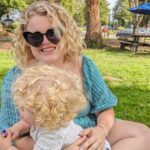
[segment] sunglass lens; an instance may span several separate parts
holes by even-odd
[[[32,33],[30,32],[24,32],[23,34],[25,39],[26,39],[27,42],[33,46],[38,47],[40,46],[43,40],[43,35],[39,32]]]
[[[56,28],[55,30],[53,29],[49,29],[46,34],[47,37],[50,42],[54,44],[58,44],[58,43],[60,40],[61,36],[59,32],[59,30],[58,32]]]

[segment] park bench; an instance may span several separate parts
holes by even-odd
[[[148,43],[144,42],[146,41],[142,42],[138,39],[141,37],[147,38],[145,37],[150,37],[150,35],[139,35],[133,34],[131,35],[127,37],[128,36],[123,37],[123,36],[119,38],[118,39],[120,43],[120,49],[125,49],[126,46],[130,46],[130,50],[134,52],[137,52],[137,50],[139,46],[143,46],[150,47],[150,43]]]
[[[120,49],[125,49],[126,46],[130,46],[130,48],[133,44],[133,42],[131,41],[124,41],[123,40],[119,41],[120,43]]]
[[[130,46],[131,51],[136,52],[137,52],[137,50],[139,46],[143,46],[150,47],[150,43],[139,42],[129,41],[125,40],[121,40],[120,43],[120,49],[125,49],[126,46]]]

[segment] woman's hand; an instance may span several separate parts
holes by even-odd
[[[11,146],[11,134],[12,133],[8,132],[6,137],[4,137],[0,136],[0,150],[8,150]]]
[[[84,142],[82,146],[82,150],[103,150],[104,148],[105,137],[105,133],[103,129],[100,127],[96,126],[96,127],[86,129],[81,132],[80,136],[83,137],[81,136],[86,136],[87,138],[85,142]]]
[[[82,148],[81,148],[83,143],[86,141],[86,136],[81,136],[83,137],[78,138],[74,143],[69,146],[68,146],[62,150],[82,150]]]

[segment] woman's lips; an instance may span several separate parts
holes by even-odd
[[[53,47],[44,47],[46,48],[42,48],[41,51],[44,52],[50,52],[55,50],[57,48]]]

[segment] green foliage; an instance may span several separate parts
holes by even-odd
[[[4,14],[7,14],[9,10],[7,6],[3,4],[0,3],[0,20],[1,18]]]
[[[108,2],[105,0],[101,0],[100,3],[100,13],[101,21],[101,25],[105,25],[108,24],[108,20],[109,22],[108,17],[109,13]]]
[[[26,1],[28,0],[0,0],[0,20],[2,16],[6,14],[8,14],[8,13],[10,9],[10,8],[14,8],[19,10],[23,10],[26,6],[27,8],[27,4]]]
[[[71,15],[73,15],[75,10],[74,11],[73,0],[61,0],[61,4],[66,8]]]
[[[25,8],[27,6],[26,1],[27,0],[1,0],[0,3],[2,5],[6,6],[8,8],[15,8],[21,10]]]
[[[117,28],[117,30],[121,30],[125,29],[125,28],[121,26]]]
[[[84,0],[75,0],[73,1],[74,11],[75,9],[73,16],[74,20],[75,19],[79,26],[85,26],[86,22],[86,5]]]
[[[80,26],[85,26],[86,22],[86,1],[84,0],[61,0],[61,3],[68,11],[73,17]],[[106,0],[102,0],[104,1],[100,1],[100,10],[101,24],[104,25],[108,24],[108,15],[109,13],[108,4]]]
[[[15,30],[17,27],[19,23],[18,21],[14,21],[11,25],[10,28],[13,30]]]
[[[117,0],[116,4],[113,10],[114,15],[114,19],[118,20],[118,24],[121,26],[127,26],[128,24],[132,24],[133,20],[132,15],[132,13],[128,11],[129,7],[129,3],[128,0],[123,0],[125,1],[119,0]]]

